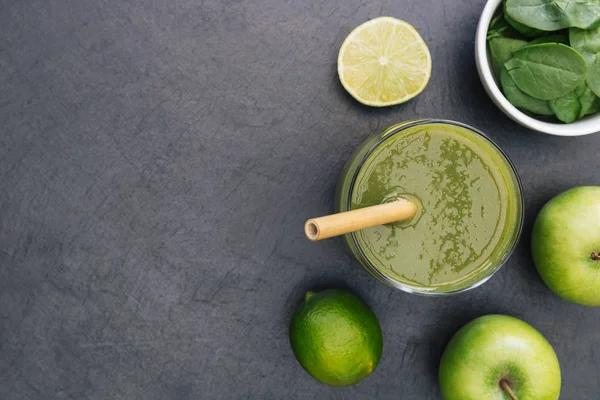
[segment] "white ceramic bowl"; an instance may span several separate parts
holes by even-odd
[[[477,67],[479,75],[485,89],[492,100],[506,115],[518,123],[524,126],[537,131],[549,134],[563,136],[577,136],[600,132],[600,114],[591,115],[583,119],[569,124],[545,122],[531,117],[522,112],[512,105],[503,95],[493,74],[488,53],[487,38],[487,31],[496,11],[502,5],[502,0],[488,0],[480,18],[477,30],[475,42],[475,54]]]

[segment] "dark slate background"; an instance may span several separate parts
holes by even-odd
[[[558,353],[563,372],[563,399],[599,399],[600,310],[568,304],[547,291],[534,269],[528,249],[532,220],[544,201],[574,185],[600,184],[600,135],[575,138],[552,137],[527,130],[508,120],[488,99],[478,79],[473,58],[474,34],[484,0],[329,0],[174,0],[121,1],[117,0],[0,0],[0,399],[409,399],[436,399],[438,359],[451,335],[466,322],[485,313],[506,313],[526,320],[545,334]],[[515,254],[499,274],[477,290],[456,297],[431,299],[404,294],[374,280],[351,258],[338,238],[313,245],[302,236],[303,220],[332,211],[334,185],[345,160],[364,139],[395,122],[420,117],[452,118],[475,126],[490,134],[512,156],[524,183],[527,213],[524,235]],[[288,321],[304,292],[332,286],[348,287],[357,292],[378,314],[385,336],[383,359],[374,374],[354,387],[334,389],[315,382],[296,362],[288,344]],[[434,74],[425,92],[407,104],[385,109],[370,109],[355,102],[337,82],[336,57],[342,39],[358,24],[382,14],[406,19],[418,29],[431,48]]]

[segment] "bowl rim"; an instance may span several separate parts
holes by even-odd
[[[477,28],[475,42],[475,52],[476,64],[479,76],[486,91],[493,102],[498,107],[511,119],[520,124],[536,131],[548,134],[560,136],[580,136],[600,132],[600,114],[589,116],[583,119],[569,124],[544,122],[531,117],[522,112],[510,103],[503,95],[493,74],[488,53],[487,38],[487,32],[490,24],[497,10],[502,4],[502,0],[488,0],[481,15]]]
[[[392,287],[408,293],[428,297],[438,297],[453,296],[476,288],[482,285],[498,273],[514,253],[523,232],[525,217],[525,202],[523,186],[517,168],[508,155],[492,138],[479,129],[464,123],[452,120],[432,118],[427,118],[397,123],[377,134],[382,136],[376,142],[369,147],[365,154],[361,157],[352,174],[348,190],[348,195],[345,201],[345,210],[352,210],[352,194],[359,174],[364,164],[372,153],[383,143],[392,137],[414,126],[436,124],[445,124],[460,127],[478,135],[494,147],[507,163],[513,174],[516,193],[514,194],[518,197],[517,208],[520,213],[513,237],[513,241],[507,250],[504,258],[481,278],[467,286],[458,289],[445,291],[432,291],[419,287],[410,285],[391,278],[381,272],[370,261],[364,252],[356,236],[356,232],[352,232],[346,235],[347,240],[352,243],[358,252],[360,264],[375,277]]]

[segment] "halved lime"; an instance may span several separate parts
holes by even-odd
[[[414,27],[404,21],[390,17],[379,17],[366,22],[356,28],[350,33],[341,46],[338,58],[338,72],[340,80],[345,89],[357,100],[366,105],[378,107],[388,106],[403,103],[413,98],[423,91],[431,77],[431,58],[427,45]]]

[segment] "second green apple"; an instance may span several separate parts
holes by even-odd
[[[574,188],[560,194],[548,202],[539,213],[535,222],[532,235],[532,255],[539,274],[550,289],[563,298],[574,303],[590,306],[600,306],[600,186],[585,186]]]
[[[448,344],[442,357],[439,373],[440,391],[444,400],[509,400],[557,400],[560,394],[561,382],[560,366],[555,353],[548,341],[534,328],[521,320],[506,315],[488,315],[473,320],[458,331]]]

